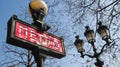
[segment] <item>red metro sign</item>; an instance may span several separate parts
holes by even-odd
[[[32,50],[36,50],[36,48],[39,49],[40,52],[44,54],[52,56],[57,58],[61,58],[61,57],[65,56],[65,51],[63,43],[63,39],[61,38],[46,32],[42,32],[40,31],[34,26],[24,22],[25,21],[22,21],[18,19],[12,17],[9,21],[8,24],[7,43],[12,44],[16,46],[17,46],[28,49]]]
[[[38,45],[41,46],[54,50],[60,52],[61,54],[63,50],[62,47],[62,43],[60,39],[59,41],[59,39],[49,35],[48,33],[42,32],[39,31],[35,29],[25,25],[19,22],[16,22],[15,35],[17,37],[25,40]]]

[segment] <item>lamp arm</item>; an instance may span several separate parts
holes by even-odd
[[[83,54],[86,56],[91,57],[89,58],[94,58],[94,56],[87,54]]]
[[[94,42],[91,43],[91,44],[93,48],[94,53],[94,57],[97,56],[98,56],[97,50],[94,44]]]
[[[98,52],[98,56],[99,56],[103,53],[104,49],[107,44],[104,44],[100,52],[99,54]]]
[[[107,44],[103,45],[103,46],[99,54],[98,55],[102,54],[102,53],[104,50],[105,46],[107,46]],[[114,44],[109,47],[111,47],[115,44],[115,40],[113,39],[114,40],[110,39],[113,41],[109,43],[109,46],[112,42]]]

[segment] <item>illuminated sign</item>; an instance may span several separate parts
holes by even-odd
[[[63,39],[47,32],[42,32],[34,26],[27,23],[16,18],[13,18],[13,17],[9,20],[8,24],[8,28],[7,39],[7,43],[12,44],[16,46],[17,46],[31,50],[36,50],[36,48],[39,49],[40,52],[44,54],[52,56],[58,58],[64,57],[65,55],[65,51],[63,41]]]

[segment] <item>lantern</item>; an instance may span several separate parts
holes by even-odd
[[[99,22],[99,26],[97,30],[98,34],[99,33],[103,40],[109,39],[110,38],[109,29],[108,30],[107,26],[101,24],[101,22]]]
[[[89,28],[89,26],[86,26],[86,30],[84,34],[86,37],[89,43],[94,43],[95,41],[94,31]]]
[[[76,38],[76,42],[75,40],[74,44],[76,47],[79,53],[86,51],[84,49],[84,41],[79,39],[79,36],[74,37]]]

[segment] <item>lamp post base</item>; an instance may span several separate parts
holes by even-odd
[[[97,58],[97,62],[93,63],[98,67],[103,67],[104,63],[104,62],[98,59]]]

